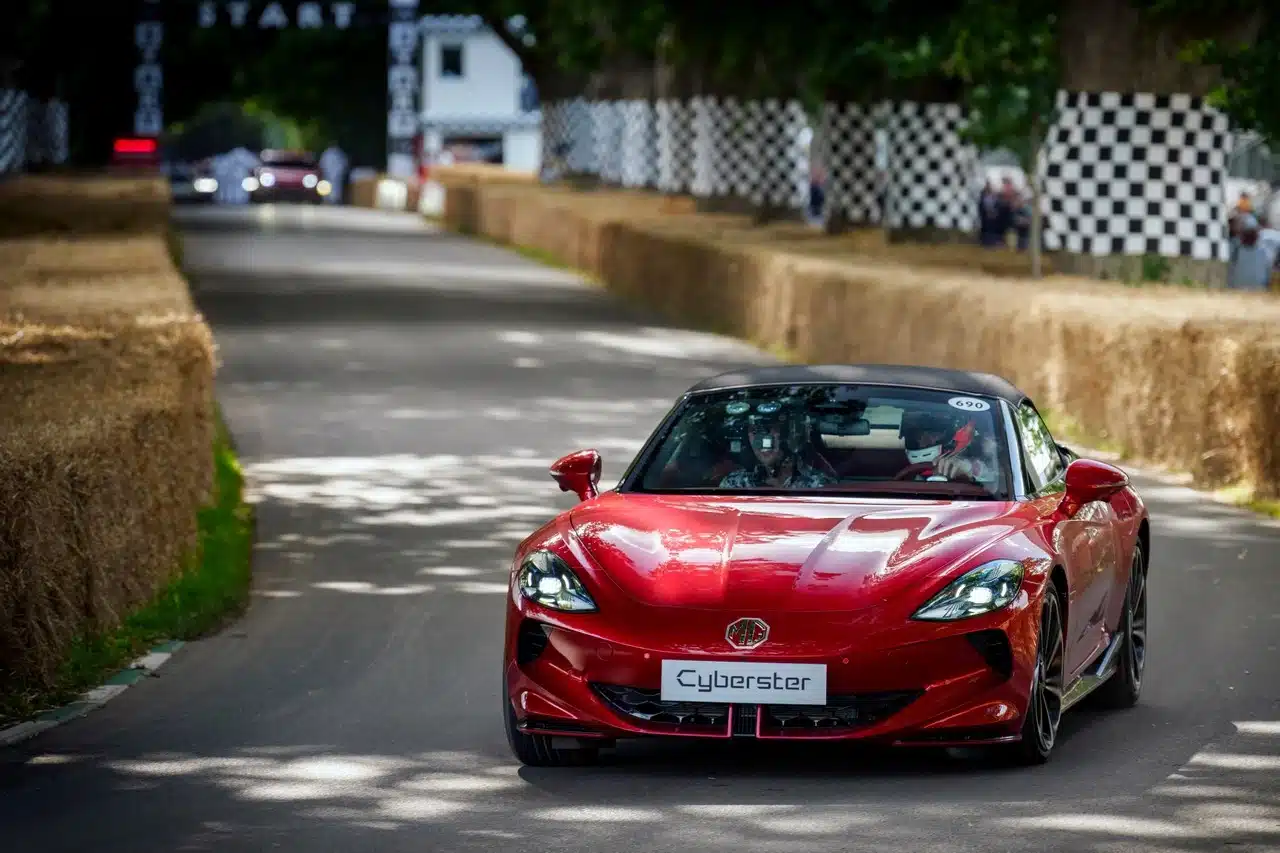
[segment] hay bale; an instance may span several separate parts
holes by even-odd
[[[801,360],[906,362],[992,371],[1008,377],[1034,395],[1042,406],[1069,414],[1090,433],[1124,449],[1130,458],[1188,470],[1205,487],[1247,483],[1259,497],[1280,496],[1280,301],[1266,294],[1195,291],[1177,287],[1126,288],[1078,277],[1052,276],[1037,282],[975,268],[965,272],[944,268],[964,253],[962,247],[910,247],[911,253],[941,259],[938,265],[907,263],[901,258],[850,250],[848,237],[828,238],[788,226],[753,228],[744,216],[684,214],[652,195],[632,192],[573,193],[563,188],[523,186],[471,176],[449,184],[444,220],[453,228],[535,248],[596,275],[612,290],[659,310],[672,322],[742,337],[769,348],[783,348]]]
[[[42,175],[38,176],[22,176],[0,184],[0,239],[55,234],[118,234],[155,232],[167,227],[170,193],[167,183],[159,178],[146,180],[99,177],[94,178]]]
[[[0,208],[18,197],[29,203],[27,224],[56,220],[72,229],[67,237],[30,236],[0,241],[0,491],[0,683],[39,686],[51,684],[68,648],[80,636],[111,629],[170,580],[196,545],[197,513],[209,496],[212,483],[214,349],[211,332],[194,309],[184,281],[170,263],[161,231],[165,225],[146,204],[156,183],[103,180],[75,182],[18,180],[0,189]],[[144,202],[130,219],[111,206],[122,199]]]

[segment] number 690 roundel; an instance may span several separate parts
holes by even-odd
[[[512,561],[503,668],[503,715],[510,749],[526,765],[591,762],[622,737],[872,741],[901,746],[986,746],[1029,764],[1050,759],[1063,712],[1085,698],[1110,707],[1130,706],[1140,698],[1146,651],[1149,522],[1145,505],[1121,469],[1080,456],[1056,442],[1031,400],[1007,381],[992,375],[918,367],[836,365],[762,368],[715,377],[691,387],[653,431],[614,489],[600,491],[601,458],[593,449],[571,453],[551,466],[553,480],[580,500],[520,543]]]

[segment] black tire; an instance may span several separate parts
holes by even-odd
[[[595,764],[599,757],[599,749],[595,747],[585,747],[573,749],[561,749],[552,746],[552,738],[545,735],[529,735],[519,731],[517,718],[507,693],[505,682],[502,691],[505,727],[508,744],[515,758],[526,766],[543,767],[580,766]]]
[[[1114,710],[1132,707],[1139,701],[1145,667],[1147,631],[1147,567],[1141,545],[1136,545],[1134,551],[1132,567],[1119,628],[1122,637],[1117,670],[1091,697],[1097,707]]]
[[[1030,694],[1019,741],[1008,746],[1006,756],[1021,765],[1040,765],[1048,761],[1055,746],[1062,713],[1062,701],[1065,688],[1065,667],[1064,654],[1065,642],[1062,604],[1056,587],[1051,585],[1043,597],[1035,666]]]

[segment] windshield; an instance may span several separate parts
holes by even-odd
[[[1012,492],[1006,439],[995,399],[944,392],[882,386],[832,384],[758,387],[690,396],[681,406],[630,480],[633,491],[715,494],[752,493],[816,493],[1008,500]]]

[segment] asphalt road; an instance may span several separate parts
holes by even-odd
[[[183,212],[188,270],[222,349],[220,395],[261,505],[254,601],[246,617],[222,635],[184,647],[166,668],[95,713],[0,755],[0,847],[5,853],[199,851],[734,851],[1037,851],[1276,850],[1280,828],[1280,530],[1174,485],[1139,477],[1154,511],[1150,652],[1144,702],[1125,713],[1071,712],[1053,762],[1019,771],[911,752],[886,755],[831,748],[625,745],[611,762],[596,769],[521,770],[508,755],[500,721],[499,670],[504,578],[513,544],[570,501],[545,474],[548,462],[573,448],[598,447],[613,478],[676,395],[696,378],[766,357],[731,341],[661,327],[573,278],[485,245],[430,231],[413,217],[354,211],[264,209]]]

